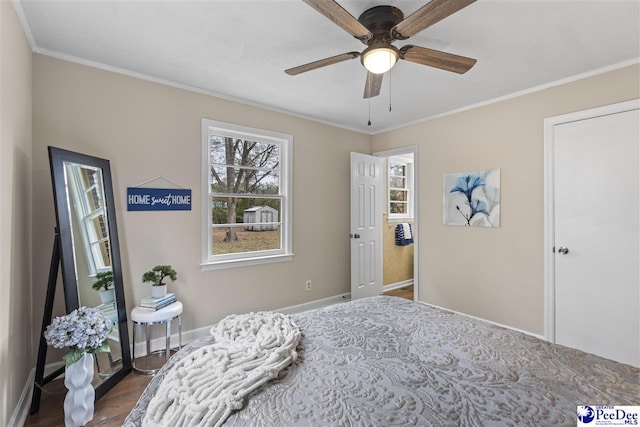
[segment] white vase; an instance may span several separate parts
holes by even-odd
[[[78,427],[83,426],[93,419],[94,413],[94,409],[95,391],[92,382],[94,374],[94,361],[92,355],[85,352],[82,358],[70,366],[66,367],[64,383],[68,391],[64,400],[65,427]]]
[[[167,290],[167,285],[165,284],[163,285],[155,286],[151,286],[151,296],[154,298],[161,298],[165,296],[166,296]]]

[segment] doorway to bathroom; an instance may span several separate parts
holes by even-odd
[[[419,227],[417,219],[418,197],[418,150],[417,145],[374,153],[374,155],[383,159],[384,193],[381,223],[382,227],[383,277],[383,294],[397,296],[418,301],[418,270],[417,266],[418,246],[418,233]]]

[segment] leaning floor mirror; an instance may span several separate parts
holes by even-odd
[[[112,321],[113,327],[108,339],[109,352],[94,354],[94,382],[96,400],[103,395],[132,370],[121,264],[110,167],[108,160],[49,146],[49,155],[57,223],[57,240],[67,314],[81,306],[98,308]]]

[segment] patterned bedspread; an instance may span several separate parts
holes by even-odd
[[[575,426],[577,405],[640,405],[640,369],[544,341],[531,336],[422,304],[394,297],[380,296],[368,298],[292,315],[303,334],[298,350],[298,360],[273,380],[251,394],[242,408],[227,419],[225,426],[488,426]],[[179,359],[213,341],[208,337],[193,342],[174,355],[151,382],[125,421],[127,427],[140,426],[145,409],[166,373]]]

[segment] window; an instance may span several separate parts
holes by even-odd
[[[103,193],[102,174],[100,169],[72,163],[66,163],[67,173],[67,184],[78,221],[82,223],[80,227],[82,242],[73,243],[76,248],[81,247],[86,256],[90,275],[94,275],[98,272],[111,270],[111,263],[108,232],[106,218],[106,211],[103,202],[104,198]]]
[[[414,215],[413,210],[413,155],[394,156],[388,157],[388,218],[398,220],[413,219]]]
[[[224,268],[270,262],[291,260],[291,248],[291,162],[292,136],[203,119],[203,263],[203,269]]]

